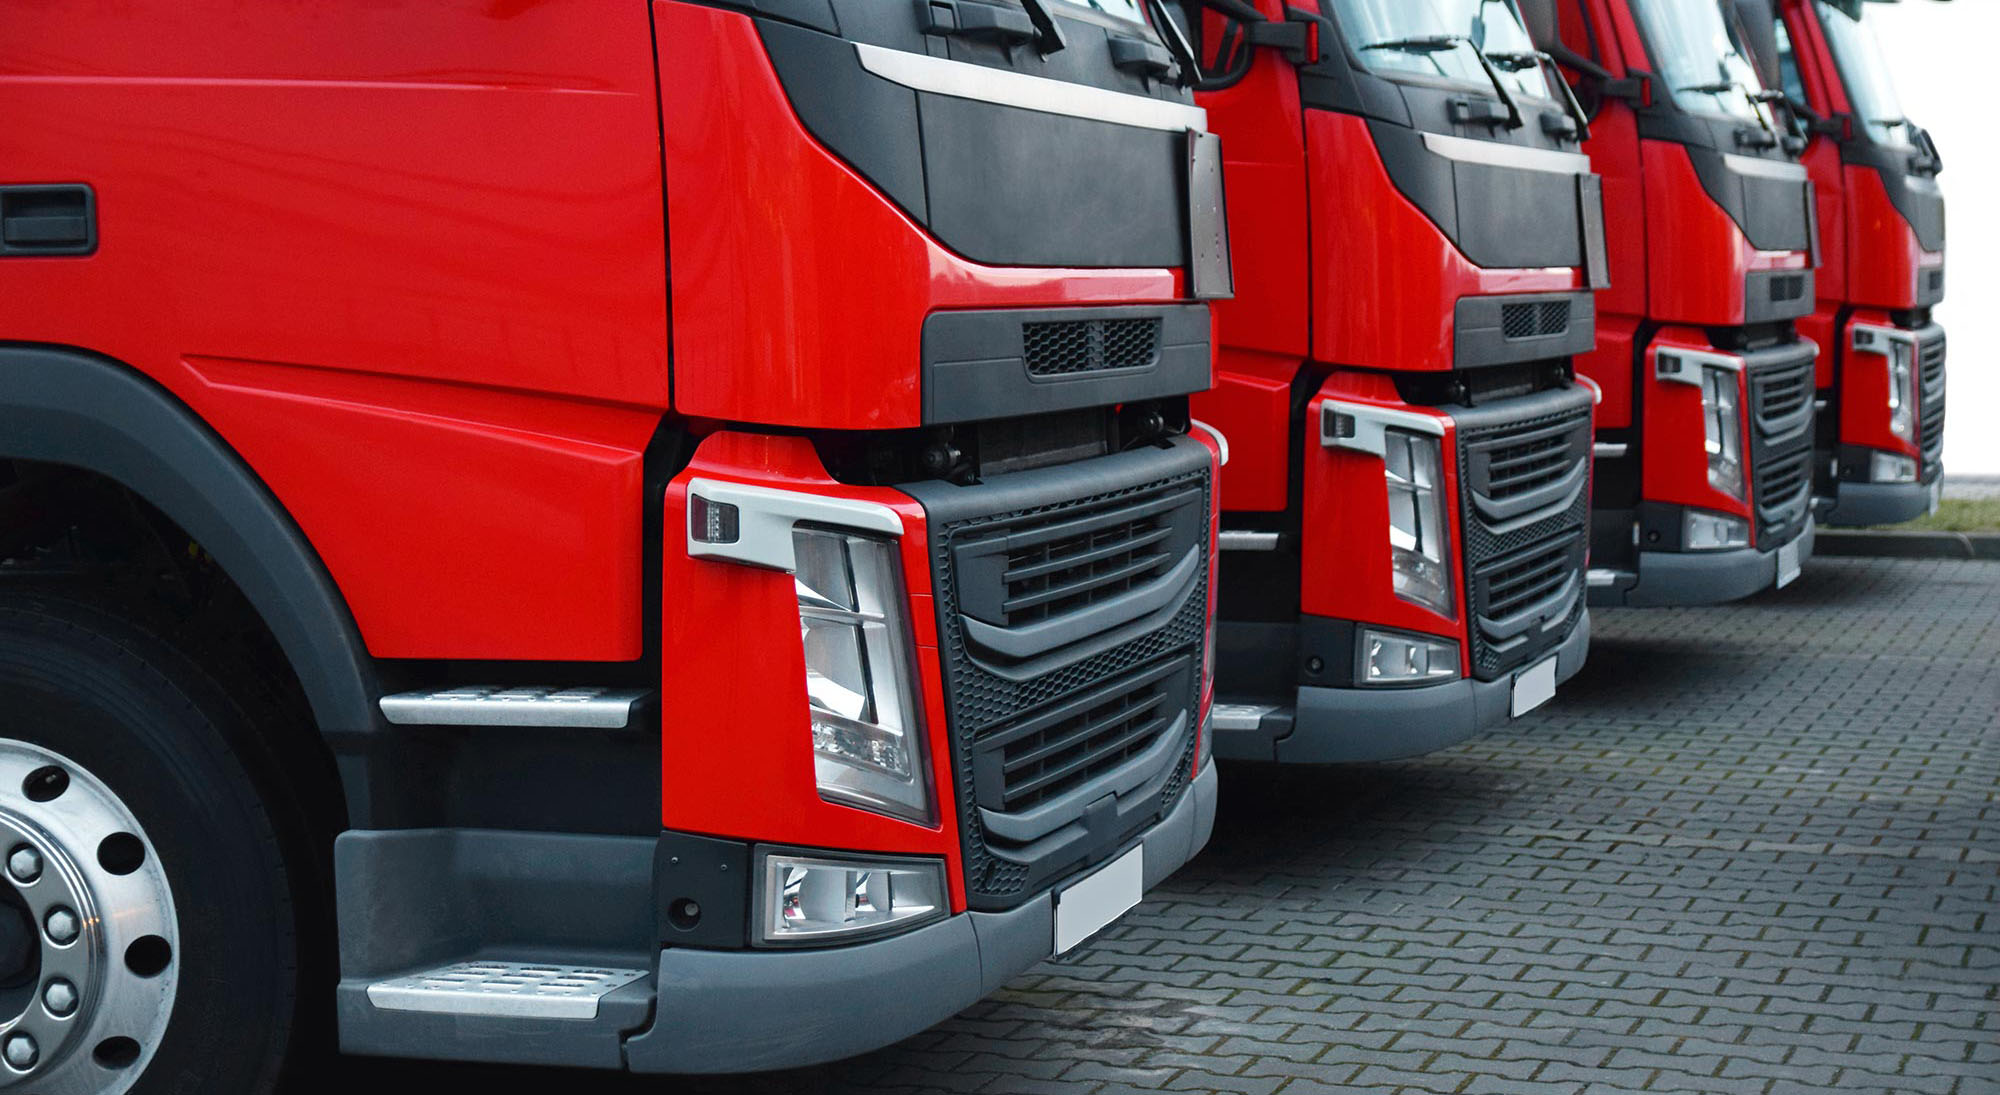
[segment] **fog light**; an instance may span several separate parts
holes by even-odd
[[[1897,454],[1878,451],[1871,453],[1869,477],[1873,483],[1916,483],[1919,478],[1918,464],[1914,459]]]
[[[1358,681],[1362,685],[1418,684],[1457,679],[1460,675],[1459,649],[1456,642],[1397,632],[1363,629],[1360,636],[1361,652]]]
[[[1734,516],[1689,508],[1684,515],[1682,546],[1686,551],[1710,551],[1749,547],[1750,527],[1747,520]]]
[[[762,946],[835,945],[902,932],[949,915],[944,862],[924,859],[852,859],[821,855],[760,852],[756,882],[758,915],[754,942]]]

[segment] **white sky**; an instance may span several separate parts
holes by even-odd
[[[2000,279],[2000,119],[1989,91],[2000,34],[2000,3],[1993,0],[1906,0],[1896,4],[1869,3],[1868,22],[1877,28],[1894,69],[1900,95],[1909,118],[1932,131],[1948,166],[1940,178],[1948,203],[1947,296],[1936,315],[1949,331],[1949,414],[1944,459],[1948,473],[2000,475],[2000,432],[1992,418],[2000,409]]]

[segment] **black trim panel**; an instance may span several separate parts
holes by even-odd
[[[1011,417],[1189,394],[1211,387],[1210,314],[1206,305],[1051,308],[935,312],[925,319],[922,338],[923,420],[928,425]],[[1077,324],[1082,338],[1102,338],[1102,326],[1123,321],[1158,321],[1158,340],[1146,365],[1129,365],[1113,359],[1107,368],[1084,368],[1053,375],[1034,376],[1026,343],[1030,325]]]

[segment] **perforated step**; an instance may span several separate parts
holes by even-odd
[[[637,709],[653,695],[643,690],[590,687],[522,687],[464,686],[431,692],[406,692],[383,697],[379,703],[384,716],[391,724],[426,726],[505,726],[618,730],[632,725]]]
[[[505,961],[469,961],[449,964],[433,970],[377,982],[366,990],[370,1003],[383,1010],[489,1017],[586,1020],[596,1018],[602,998],[647,976],[647,971],[621,968],[539,964]]]

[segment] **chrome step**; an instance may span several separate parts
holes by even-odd
[[[527,687],[466,686],[437,691],[400,693],[383,697],[379,706],[387,721],[396,725],[444,726],[496,726],[595,729],[623,729],[630,726],[639,705],[653,694],[646,690],[591,687]]]
[[[1281,543],[1281,533],[1271,532],[1240,530],[1223,530],[1218,535],[1218,548],[1224,551],[1244,551],[1273,552],[1279,550]]]
[[[1591,588],[1606,588],[1630,584],[1636,580],[1636,575],[1631,572],[1605,568],[1592,568],[1587,571],[1586,577],[1587,585]]]
[[[379,1010],[515,1018],[588,1020],[597,1018],[600,1001],[613,992],[648,977],[648,971],[622,968],[538,964],[508,961],[468,961],[449,964],[436,969],[377,982],[366,988],[369,1001]]]
[[[1211,726],[1217,730],[1240,731],[1253,731],[1259,729],[1265,716],[1280,710],[1277,705],[1224,703],[1214,703],[1211,707]]]

